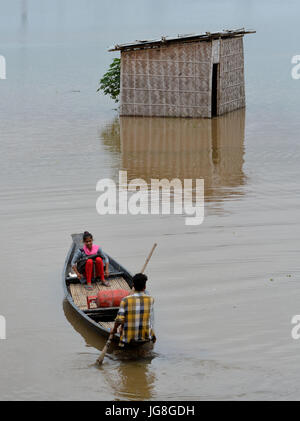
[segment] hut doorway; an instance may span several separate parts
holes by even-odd
[[[212,86],[211,105],[211,117],[214,117],[218,115],[218,99],[219,79],[219,66],[218,62],[213,64],[212,75]]]

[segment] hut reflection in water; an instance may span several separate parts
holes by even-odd
[[[241,109],[213,119],[182,119],[151,117],[121,117],[116,119],[102,131],[101,136],[103,142],[112,153],[120,155],[114,177],[118,180],[117,172],[122,169],[127,171],[128,182],[137,178],[143,178],[150,186],[151,178],[161,179],[166,178],[170,180],[178,177],[183,183],[183,179],[190,179],[203,178],[205,185],[205,202],[211,201],[218,202],[230,197],[244,194],[240,187],[247,181],[243,171],[244,155],[245,120],[245,109]]]

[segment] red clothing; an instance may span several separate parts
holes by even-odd
[[[88,259],[86,262],[85,269],[85,273],[88,286],[89,285],[91,285],[93,274],[93,259]],[[95,261],[96,275],[97,276],[99,276],[101,281],[104,281],[104,266],[103,261],[100,257],[96,257]]]

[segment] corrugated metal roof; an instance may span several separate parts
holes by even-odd
[[[181,42],[186,42],[207,41],[212,39],[223,38],[228,38],[238,36],[242,36],[246,34],[254,33],[257,31],[251,30],[246,30],[243,28],[239,29],[233,30],[224,30],[220,32],[207,32],[200,34],[180,34],[176,37],[172,37],[164,36],[158,39],[148,40],[137,40],[131,43],[121,44],[117,44],[114,46],[110,47],[108,51],[129,50],[133,49],[150,48],[154,46],[158,46],[164,44],[172,43],[180,41]]]

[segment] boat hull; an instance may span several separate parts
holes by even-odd
[[[68,275],[71,271],[71,261],[76,250],[82,246],[82,234],[72,234],[72,243],[66,258],[62,275],[62,280],[65,297],[68,302],[74,310],[87,325],[104,338],[108,337],[118,311],[118,307],[108,308],[96,308],[88,309],[86,305],[86,295],[93,295],[93,291],[88,294],[77,278],[72,278]],[[110,274],[109,281],[112,286],[117,285],[126,288],[130,291],[132,287],[132,274],[110,256],[108,256],[110,264],[109,270]],[[135,343],[122,348],[114,349],[113,353],[124,358],[140,357],[147,356],[153,348],[153,342],[149,342],[139,344]],[[113,338],[114,342],[119,342],[119,334],[115,334]],[[97,288],[105,288],[101,286],[96,285]],[[85,295],[80,298],[80,293]]]

